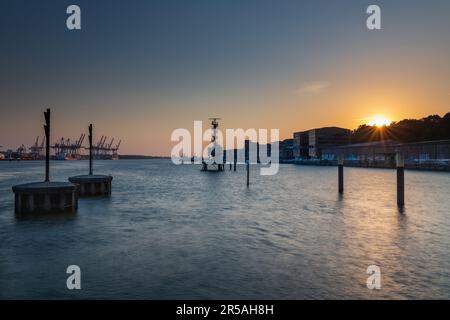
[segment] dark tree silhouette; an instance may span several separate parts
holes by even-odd
[[[385,140],[392,140],[402,142],[415,142],[437,140],[443,140],[450,139],[450,112],[441,118],[439,115],[431,115],[421,119],[405,119],[398,122],[392,122],[389,126],[379,127],[372,126],[365,124],[352,131],[351,136],[351,143],[361,143]]]

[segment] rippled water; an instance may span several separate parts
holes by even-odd
[[[238,168],[238,172],[202,173],[195,166],[174,166],[167,160],[96,161],[96,173],[113,174],[113,196],[109,199],[80,199],[78,212],[74,215],[20,219],[14,216],[11,185],[43,179],[43,162],[0,162],[0,298],[104,298],[179,299],[197,298],[228,299],[403,298],[450,298],[450,220],[449,173],[406,172],[406,209],[402,214],[396,207],[395,170],[346,168],[346,191],[342,198],[337,195],[337,168],[282,165],[278,175],[270,177],[257,175],[256,167],[252,167],[250,189],[246,188],[244,167]],[[52,180],[65,180],[68,176],[87,172],[87,161],[52,162]],[[66,287],[66,267],[73,264],[80,265],[82,274],[82,290],[69,291]],[[373,264],[380,266],[382,290],[370,291],[366,286],[366,268]]]

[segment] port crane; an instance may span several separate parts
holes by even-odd
[[[114,142],[114,138],[112,138],[110,143],[109,144],[107,148],[108,149],[110,150],[113,143]]]
[[[57,160],[79,160],[85,157],[84,156],[83,149],[90,149],[82,145],[86,138],[86,134],[82,133],[77,140],[73,140],[63,137],[57,140],[54,144],[50,146],[54,154],[53,158]],[[10,150],[1,154],[10,158],[17,159],[26,159],[41,160],[45,158],[44,154],[45,148],[45,136],[41,139],[38,135],[33,144],[28,148],[22,144],[16,151]],[[107,143],[107,136],[102,136],[100,140],[93,147],[94,156],[101,159],[118,159],[118,151],[121,141],[116,145],[114,146],[115,139],[113,138]]]
[[[111,149],[112,153],[112,158],[113,160],[117,160],[119,159],[118,154],[118,150],[122,141],[123,140],[119,140],[118,144],[113,148]]]
[[[85,134],[83,133],[82,133],[76,144],[77,146],[77,150],[81,149],[82,148],[82,144],[85,138]]]
[[[39,136],[37,136],[34,144],[29,148],[32,159],[36,160],[43,159],[44,155],[44,151],[45,137],[42,138],[42,141],[40,145],[39,142]]]
[[[113,146],[115,139],[116,138],[112,138],[109,142],[109,144],[107,141],[108,137],[103,135],[101,137],[97,142],[92,148],[93,150],[93,154],[94,158],[99,159],[114,159],[112,160],[118,159],[118,155],[117,152],[120,146],[121,140],[119,142],[116,146]]]
[[[97,146],[96,152],[98,157],[100,157],[105,153],[104,151],[104,147],[107,137],[108,136],[102,136]]]

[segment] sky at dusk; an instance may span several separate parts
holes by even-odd
[[[177,128],[192,128],[194,120],[206,120],[213,116],[222,117],[221,128],[279,128],[281,138],[290,138],[293,132],[324,126],[339,126],[353,129],[375,115],[383,115],[392,120],[422,117],[431,114],[443,115],[450,111],[450,0],[421,1],[407,0],[376,1],[348,0],[291,1],[283,0],[135,0],[131,1],[105,0],[46,0],[40,1],[0,0],[0,146],[16,149],[21,143],[30,146],[38,135],[43,136],[43,111],[49,106],[52,110],[52,140],[62,137],[76,139],[93,122],[97,139],[101,135],[123,139],[120,154],[169,155],[173,144],[170,140],[171,132]],[[71,4],[80,5],[82,14],[82,30],[70,32],[66,27],[66,7]],[[366,28],[366,8],[371,4],[380,5],[382,12],[382,30],[371,31]]]

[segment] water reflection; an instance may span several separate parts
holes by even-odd
[[[264,177],[251,170],[250,189],[246,185],[245,166],[238,166],[237,172],[201,173],[199,166],[173,166],[170,161],[150,160],[146,161],[98,161],[98,171],[114,174],[112,198],[80,198],[78,212],[73,215],[41,216],[29,218],[15,217],[11,184],[41,179],[40,163],[0,164],[0,262],[1,298],[69,298],[74,296],[65,289],[65,268],[71,264],[81,265],[84,283],[78,298],[143,298],[147,299],[180,298],[242,299],[357,298],[450,298],[450,259],[447,251],[450,246],[450,202],[445,191],[450,181],[450,175],[406,171],[406,209],[400,212],[396,204],[395,171],[347,168],[344,195],[337,194],[336,168],[282,165],[278,176]],[[55,180],[83,173],[86,169],[83,161],[56,163]],[[367,267],[373,264],[380,266],[382,274],[382,290],[371,291],[366,288]]]

